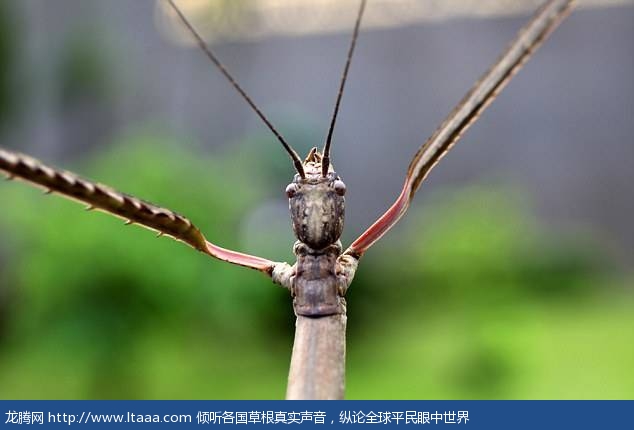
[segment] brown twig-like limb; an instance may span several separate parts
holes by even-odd
[[[435,165],[442,159],[480,115],[525,63],[569,13],[573,5],[574,0],[550,0],[539,9],[532,18],[519,32],[515,39],[492,67],[483,75],[441,125],[416,153],[410,163],[401,193],[393,204],[378,220],[356,239],[346,251],[347,254],[359,257],[399,221],[406,211],[420,185]]]
[[[270,275],[276,263],[260,257],[245,254],[220,247],[208,241],[196,226],[187,218],[173,211],[118,191],[108,186],[90,181],[70,172],[56,169],[28,156],[0,148],[0,171],[5,171],[10,179],[19,178],[43,188],[46,193],[57,193],[65,197],[87,204],[87,210],[100,210],[126,220],[126,224],[137,224],[144,227],[183,242],[200,251],[220,260],[258,270]]]

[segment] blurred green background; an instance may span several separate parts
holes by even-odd
[[[348,398],[631,398],[634,394],[632,371],[634,364],[632,279],[616,272],[590,235],[548,231],[535,223],[518,190],[481,187],[443,190],[428,207],[410,213],[399,238],[377,246],[363,260],[349,293],[348,370]],[[3,260],[1,282],[3,295],[0,325],[0,398],[282,398],[293,335],[293,319],[289,295],[258,273],[220,263],[179,244],[101,214],[87,214],[75,203],[45,196],[24,184],[1,185],[3,205],[0,221]],[[270,185],[263,179],[248,184],[240,173],[223,167],[223,157],[205,158],[171,150],[156,136],[134,135],[75,167],[113,185],[125,181],[130,191],[176,207],[188,207],[188,215],[217,243],[237,248],[237,221],[257,199],[257,188]]]
[[[634,398],[634,274],[614,254],[595,230],[582,224],[553,228],[536,215],[532,192],[519,184],[485,180],[469,184],[447,184],[426,190],[425,204],[414,206],[401,225],[364,257],[348,295],[347,399],[601,399]],[[86,213],[76,203],[45,195],[23,183],[0,183],[0,399],[262,399],[284,397],[294,325],[290,296],[261,274],[215,261],[182,245],[100,213]],[[166,127],[159,116],[126,124],[94,148],[72,157],[55,155],[66,168],[187,215],[214,243],[275,259],[291,260],[290,221],[261,202],[281,202],[290,170],[281,151],[269,151],[274,144],[268,136],[246,133],[221,150],[207,151],[195,136]],[[108,53],[87,48],[92,41],[73,37],[64,47],[54,73],[60,106],[64,112],[114,103],[111,86],[116,84],[116,66],[108,66]],[[16,72],[15,40],[7,9],[0,2],[0,42],[0,130],[7,130],[16,117],[28,125],[25,103],[10,89],[33,82],[33,76]],[[305,151],[322,133],[288,115],[284,124],[295,145]],[[30,149],[11,140],[18,151]],[[347,226],[357,233],[361,226]]]

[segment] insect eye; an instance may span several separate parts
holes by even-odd
[[[288,198],[290,198],[294,197],[298,189],[297,185],[293,183],[290,183],[286,188],[285,192]]]
[[[333,185],[335,192],[340,196],[344,196],[346,192],[346,186],[343,181],[339,180],[335,180],[334,184]]]

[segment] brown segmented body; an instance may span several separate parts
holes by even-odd
[[[303,162],[303,170],[306,174],[303,178],[298,174],[287,188],[293,231],[298,240],[292,248],[297,260],[288,285],[292,293],[295,314],[314,317],[345,313],[345,301],[343,297],[352,277],[346,278],[339,276],[338,261],[342,248],[339,239],[343,230],[345,210],[345,186],[330,164],[330,171],[323,177],[322,172],[322,156],[314,147]]]

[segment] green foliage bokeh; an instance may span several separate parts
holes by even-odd
[[[521,191],[493,186],[446,190],[425,207],[411,210],[403,224],[365,256],[349,293],[348,371],[347,388],[349,398],[631,398],[634,394],[634,355],[631,281],[610,266],[590,235],[580,232],[550,232],[533,220]],[[283,398],[293,330],[290,297],[260,274],[212,260],[182,244],[165,239],[104,214],[84,212],[76,203],[51,197],[23,184],[1,183],[0,241],[0,398]],[[211,157],[173,147],[165,137],[137,133],[74,167],[105,183],[187,214],[214,243],[240,250],[241,222],[273,185],[264,171],[261,178],[246,178],[235,166],[236,153],[228,153]],[[240,163],[257,164],[242,153]]]

